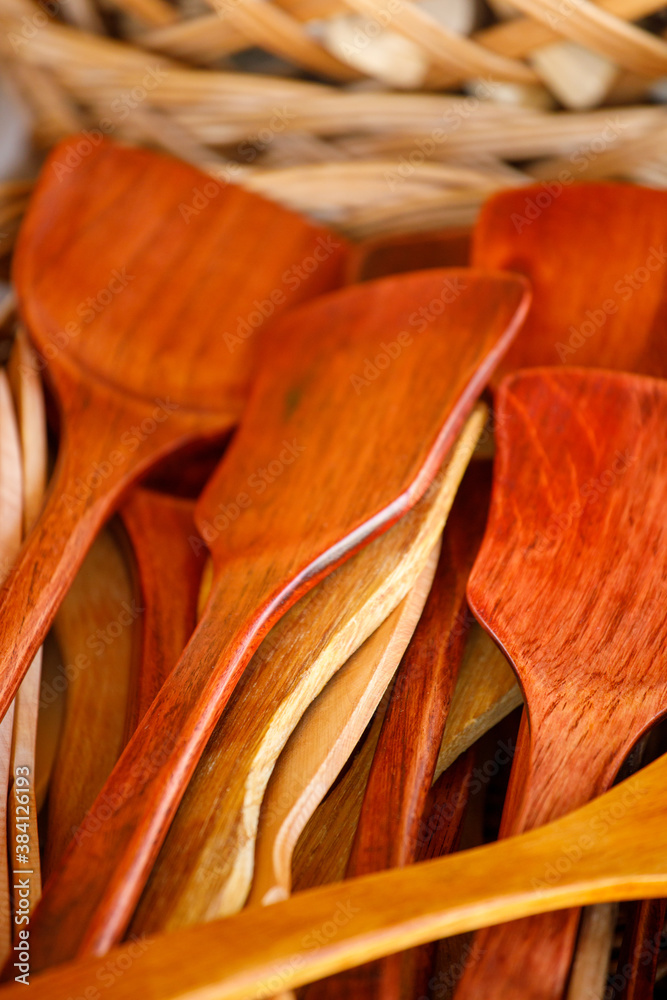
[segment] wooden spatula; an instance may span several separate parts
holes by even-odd
[[[667,708],[667,688],[662,649],[667,628],[662,583],[667,564],[663,509],[667,487],[667,463],[662,450],[662,429],[667,418],[667,382],[583,369],[539,369],[506,379],[498,395],[498,452],[491,511],[486,536],[467,589],[473,611],[509,656],[520,679],[527,705],[517,747],[520,772],[512,772],[501,833],[505,835],[536,827],[598,795],[609,786],[634,742]],[[517,925],[484,932],[478,945],[485,956],[467,970],[459,988],[460,996],[500,996],[510,988],[520,997],[531,983],[529,996],[553,997],[567,974],[579,914],[565,911],[549,922],[553,948]]]
[[[352,287],[298,309],[274,327],[262,368],[234,440],[197,504],[197,524],[211,550],[215,575],[206,611],[183,655],[158,694],[93,807],[63,865],[47,887],[31,930],[34,969],[84,951],[102,952],[121,935],[195,765],[238,678],[266,632],[286,609],[338,564],[409,510],[428,487],[481,389],[513,337],[527,307],[528,291],[522,278],[468,271],[431,271]],[[442,301],[443,293],[454,300],[423,327],[411,320],[416,302]],[[94,821],[102,802],[114,812],[99,829]]]
[[[65,850],[116,763],[126,743],[126,709],[133,676],[139,665],[144,606],[133,584],[132,573],[115,531],[108,525],[98,535],[87,553],[55,619],[54,629],[62,659],[60,678],[66,694],[65,714],[50,783],[44,859],[45,875],[49,876],[58,866]]]
[[[553,184],[507,191],[490,199],[483,208],[474,233],[472,256],[478,266],[501,266],[530,276],[535,292],[531,310],[520,340],[506,358],[502,371],[532,364],[559,366],[563,364],[588,365],[661,375],[667,371],[663,332],[667,309],[667,269],[663,246],[667,225],[667,197],[665,193],[628,185],[600,184],[559,185]],[[535,924],[534,941],[547,966],[546,949],[552,947],[556,955],[549,978],[538,972],[534,986],[529,986],[530,969],[526,969],[520,986],[526,996],[541,996],[548,980],[553,984],[553,996],[561,995],[566,982],[554,980],[556,964],[565,973],[567,962],[557,932],[548,930],[552,917]],[[476,964],[476,976],[488,964],[490,978],[498,979],[491,955],[491,935],[485,935],[487,955]],[[465,1000],[465,985],[459,986],[459,998]],[[525,939],[526,925],[516,929]],[[521,766],[521,747],[514,766]],[[567,294],[562,294],[563,282],[567,282]]]
[[[254,847],[261,803],[274,763],[307,707],[342,664],[374,633],[414,584],[440,534],[459,483],[485,421],[487,407],[477,404],[446,462],[426,494],[412,511],[313,588],[274,626],[253,657],[205,749],[153,869],[131,926],[134,934],[153,933],[235,912],[244,904],[252,878]]]
[[[21,231],[14,260],[14,276],[21,313],[59,403],[62,426],[61,451],[46,507],[25,545],[0,600],[1,716],[8,705],[90,543],[125,488],[152,464],[189,441],[225,434],[236,424],[247,395],[255,362],[257,328],[292,305],[340,284],[346,247],[343,239],[243,189],[217,182],[185,164],[138,149],[125,149],[104,141],[83,157],[74,138],[57,145],[44,167]]]
[[[472,260],[474,266],[501,268],[528,275],[534,288],[533,306],[521,335],[496,374],[497,382],[503,373],[532,365],[585,365],[663,376],[667,374],[667,353],[664,346],[664,328],[667,317],[667,251],[663,246],[667,232],[667,193],[631,185],[609,184],[574,184],[570,187],[555,183],[503,191],[489,200],[483,207],[473,235]]]
[[[31,995],[37,1000],[63,1000],[83,994],[116,959],[116,968],[128,967],[114,984],[115,1000],[131,1000],[139,996],[159,996],[161,1000],[186,1000],[209,993],[219,1000],[248,1000],[295,987],[418,944],[556,908],[667,894],[667,835],[664,820],[667,780],[667,755],[568,816],[533,831],[439,859],[302,892],[272,906],[248,908],[229,918],[125,945],[110,956],[91,957],[31,978]],[[4,987],[7,1000],[25,995],[21,983]],[[562,871],[552,872],[555,858]]]
[[[422,814],[433,779],[444,728],[464,649],[467,628],[466,583],[484,532],[491,485],[491,467],[489,462],[474,462],[467,470],[446,526],[438,571],[423,614],[397,675],[372,765],[346,876],[353,877],[414,862],[416,855]],[[360,967],[346,976],[329,979],[309,992],[309,998],[366,997],[400,998],[402,988],[400,963],[394,961]]]
[[[121,507],[120,514],[131,541],[137,567],[142,607],[142,646],[141,661],[131,693],[127,724],[128,734],[132,733],[150,705],[162,684],[178,660],[195,627],[198,595],[207,550],[197,533],[194,521],[194,501],[138,487],[128,497]]]
[[[247,905],[266,905],[289,896],[291,889],[291,864],[293,850],[310,817],[332,785],[369,723],[399,664],[421,615],[433,581],[440,549],[438,543],[409,594],[364,644],[336,674],[299,722],[274,769],[263,800],[255,856],[252,890]]]

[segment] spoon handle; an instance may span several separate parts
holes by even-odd
[[[50,878],[30,929],[33,970],[86,953],[102,954],[121,938],[184,792],[206,744],[239,677],[272,623],[319,577],[313,576],[299,588],[284,581],[290,580],[291,552],[254,561],[251,574],[244,558],[220,567],[200,622],[178,663],[172,670],[132,736],[118,762],[74,836],[57,872]]]
[[[626,752],[605,756],[602,746],[598,755],[588,742],[586,758],[578,760],[578,728],[556,710],[547,718],[539,718],[532,730],[526,711],[522,717],[500,831],[501,836],[508,837],[539,827],[595,798],[610,786]],[[580,910],[563,910],[485,929],[476,936],[475,943],[480,959],[468,965],[457,990],[457,1000],[471,1000],[479,996],[498,1000],[508,992],[522,1000],[561,1000],[574,954]],[[560,871],[552,864],[544,877],[560,878]],[[573,861],[566,857],[561,863],[569,867]]]
[[[0,592],[0,719],[4,715],[55,616],[61,602],[97,532],[112,511],[120,495],[154,458],[173,449],[182,440],[185,444],[195,423],[194,416],[174,409],[170,400],[119,402],[112,389],[90,379],[76,386],[74,380],[66,379],[59,395],[68,401],[63,418],[63,434],[55,473],[50,485],[47,502],[25,542]],[[105,414],[102,422],[95,414]]]

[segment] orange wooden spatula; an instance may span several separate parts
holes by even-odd
[[[240,429],[197,504],[197,526],[212,552],[214,579],[205,612],[182,657],[162,687],[84,823],[59,872],[49,881],[31,931],[34,968],[84,952],[104,952],[122,933],[194,767],[238,677],[272,623],[322,577],[411,508],[427,488],[483,386],[511,340],[528,306],[526,281],[507,275],[468,271],[432,271],[352,287],[300,308],[274,326]],[[441,303],[430,321],[414,322],[415,305]],[[102,809],[109,817],[100,827],[96,820]]]
[[[523,766],[512,772],[501,832],[506,835],[534,828],[579,806],[608,788],[634,742],[667,708],[667,676],[664,649],[667,633],[667,615],[663,592],[667,558],[664,506],[667,495],[667,460],[663,446],[667,404],[667,383],[658,380],[586,369],[537,369],[506,379],[498,394],[498,453],[488,530],[469,582],[468,597],[474,613],[511,659],[525,693],[529,723],[521,729],[517,755]],[[535,940],[533,926],[509,925],[482,933],[478,944],[483,957],[467,969],[458,996],[553,996],[567,974],[577,926],[578,912],[562,911],[549,920],[550,941]]]
[[[533,306],[520,336],[496,375],[496,381],[506,372],[533,365],[585,365],[663,376],[667,375],[667,352],[664,345],[664,330],[667,319],[667,249],[663,246],[667,233],[667,193],[631,185],[611,184],[575,184],[570,187],[541,185],[505,191],[491,198],[483,207],[473,235],[472,265],[506,269],[528,275],[534,288]]]
[[[568,187],[539,185],[499,193],[485,204],[474,232],[472,257],[477,266],[502,267],[528,275],[534,286],[533,303],[520,337],[503,362],[502,372],[529,365],[587,365],[659,375],[667,374],[667,355],[663,334],[667,312],[667,257],[662,246],[667,232],[667,196],[664,192],[617,184],[581,184]],[[527,924],[515,926],[514,945],[505,940],[503,946],[514,952],[520,938],[525,951],[540,955],[550,974],[545,977],[541,966],[533,982],[529,964],[516,988],[518,997],[561,997],[570,960],[554,924],[563,918],[550,915],[534,922],[530,939]],[[459,984],[459,1000],[473,1000],[477,990],[488,988],[492,997],[498,978],[491,942],[495,932],[485,934],[485,954]],[[514,767],[521,768],[523,739],[519,741]],[[480,978],[488,967],[489,987],[482,987]],[[553,962],[548,962],[547,949],[553,950]],[[466,993],[468,978],[476,980]],[[523,729],[529,725],[524,715]]]
[[[91,541],[124,489],[153,463],[188,441],[221,435],[236,424],[248,392],[254,365],[257,328],[292,305],[339,284],[346,248],[343,239],[243,189],[219,183],[183,163],[140,150],[125,149],[103,142],[72,167],[77,138],[60,144],[47,160],[20,234],[13,268],[22,316],[58,399],[62,423],[61,450],[47,505],[24,547],[0,599],[0,717],[5,711]]]

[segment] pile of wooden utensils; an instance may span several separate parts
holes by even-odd
[[[666,194],[630,186],[555,183],[502,192],[485,205],[475,230],[357,245],[241,188],[219,183],[176,160],[76,135],[55,148],[46,163],[19,236],[13,274],[21,324],[0,379],[1,444],[0,777],[7,863],[0,913],[7,1000],[28,984],[39,999],[279,997],[302,985],[309,1000],[355,997],[382,1000],[580,1000],[653,997],[667,894],[664,749],[649,730],[667,708],[667,487]],[[503,788],[513,758],[497,840],[481,847],[485,788]],[[47,452],[42,374],[60,441],[44,505]],[[630,902],[616,975],[606,984],[618,900]],[[526,705],[514,745],[512,726],[490,731],[522,702]]]

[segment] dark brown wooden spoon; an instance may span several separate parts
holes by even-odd
[[[255,361],[257,329],[289,306],[336,286],[341,280],[346,247],[345,240],[252,193],[208,177],[184,163],[141,150],[129,149],[77,136],[58,145],[46,162],[21,231],[13,266],[22,317],[60,405],[62,427],[61,450],[47,505],[25,544],[0,599],[0,718],[10,701],[90,543],[125,489],[154,463],[188,442],[221,436],[236,424],[248,392]]]
[[[498,394],[498,454],[487,533],[468,585],[468,598],[475,615],[505,651],[519,676],[527,705],[517,747],[521,768],[512,772],[501,834],[515,834],[551,821],[607,790],[633,744],[667,709],[667,679],[664,660],[667,624],[664,596],[667,560],[664,507],[667,496],[667,459],[663,445],[667,406],[666,383],[658,380],[586,369],[535,369],[506,379]],[[477,941],[483,957],[467,969],[456,997],[560,997],[572,954],[579,912],[563,910],[549,919],[550,940],[535,940],[539,923],[510,924],[484,931]],[[557,858],[545,871],[545,880],[559,879],[561,867],[572,867],[582,847],[574,844],[571,857]]]
[[[273,327],[261,368],[237,434],[197,504],[197,526],[214,560],[212,589],[204,614],[180,661],[168,677],[82,825],[60,871],[48,883],[31,929],[32,964],[34,969],[86,952],[102,953],[121,936],[192,772],[241,672],[271,625],[304,593],[352,553],[387,528],[416,503],[429,485],[480,391],[512,339],[529,303],[526,280],[498,273],[463,271],[429,271],[352,287],[297,309]],[[413,320],[416,303],[432,308],[432,319],[422,324]]]

